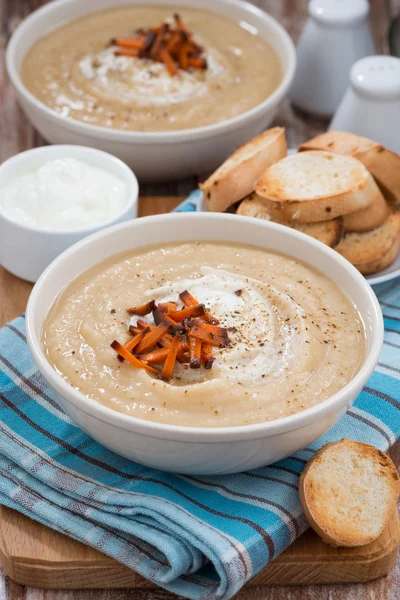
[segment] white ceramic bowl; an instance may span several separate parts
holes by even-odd
[[[50,142],[88,145],[107,151],[119,157],[133,168],[139,179],[162,180],[188,176],[216,168],[239,144],[243,143],[267,127],[273,119],[279,103],[286,95],[294,75],[296,59],[294,45],[287,33],[277,21],[261,10],[241,0],[203,0],[200,5],[202,9],[225,15],[237,21],[244,21],[257,28],[261,36],[270,42],[281,60],[284,76],[279,86],[266,100],[247,112],[223,122],[199,128],[164,132],[128,132],[95,126],[61,116],[42,103],[26,89],[21,80],[19,73],[22,62],[33,43],[46,34],[63,24],[85,14],[116,6],[115,0],[56,0],[35,11],[16,29],[7,48],[6,61],[8,73],[22,107],[35,128]],[[148,0],[146,4],[200,7],[198,0]],[[143,4],[143,0],[121,0],[118,4]]]
[[[110,228],[78,243],[53,262],[37,282],[29,300],[26,316],[27,339],[33,357],[41,373],[54,392],[61,405],[74,421],[91,436],[115,452],[149,466],[182,473],[215,474],[238,472],[266,465],[289,455],[308,445],[334,424],[346,411],[359,393],[375,367],[383,342],[383,319],[376,296],[362,275],[345,259],[328,247],[308,236],[283,226],[257,219],[224,214],[194,214],[182,213],[143,218]],[[217,240],[235,243],[248,243],[263,248],[279,251],[295,257],[329,275],[357,306],[366,327],[366,357],[360,371],[343,389],[321,404],[289,417],[261,424],[224,428],[200,428],[158,424],[128,416],[96,403],[74,389],[56,373],[47,361],[42,348],[41,335],[46,314],[63,288],[78,274],[117,253],[149,245],[192,240]]]
[[[96,167],[104,169],[125,181],[127,193],[126,202],[122,209],[111,219],[100,225],[71,230],[57,230],[33,228],[13,221],[0,213],[0,264],[6,269],[15,275],[31,282],[35,282],[47,266],[63,251],[83,238],[104,228],[131,219],[136,218],[138,205],[138,182],[130,168],[117,158],[99,150],[80,146],[58,145],[33,149],[16,155],[5,161],[0,167],[0,192],[11,181],[19,175],[35,170],[50,160],[70,157]]]

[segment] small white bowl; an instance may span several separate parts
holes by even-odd
[[[6,269],[15,275],[28,281],[35,282],[48,265],[67,248],[89,235],[109,226],[137,217],[138,201],[138,183],[136,177],[129,167],[120,160],[102,151],[82,146],[64,145],[51,146],[36,148],[16,155],[5,161],[0,167],[0,192],[11,181],[20,175],[37,169],[47,161],[63,158],[73,158],[98,168],[102,168],[123,180],[126,184],[126,201],[122,209],[114,217],[99,225],[71,230],[55,230],[30,227],[12,220],[0,213],[0,264]]]
[[[374,370],[383,343],[383,318],[376,296],[362,275],[346,260],[335,251],[307,235],[286,227],[258,219],[226,214],[188,213],[176,213],[143,218],[110,228],[76,244],[50,265],[35,286],[28,303],[26,318],[27,339],[34,361],[63,408],[79,426],[100,443],[121,455],[149,466],[182,473],[203,474],[219,474],[243,471],[269,464],[289,455],[308,445],[330,428],[349,408]],[[47,313],[63,288],[74,278],[83,271],[118,253],[150,245],[192,240],[216,240],[234,243],[245,243],[287,254],[305,262],[329,276],[346,294],[358,308],[366,329],[366,355],[360,370],[344,388],[327,400],[300,413],[270,422],[244,426],[223,428],[207,428],[176,426],[150,422],[120,413],[93,401],[69,385],[50,365],[44,353],[41,340],[43,326]]]
[[[291,39],[283,27],[273,18],[258,8],[241,0],[204,0],[199,4],[198,0],[148,0],[146,4],[197,7],[224,15],[238,22],[243,21],[256,28],[261,36],[270,42],[280,59],[283,71],[282,81],[274,92],[257,106],[242,114],[222,122],[198,128],[175,131],[146,132],[114,130],[85,123],[58,114],[44,104],[26,89],[20,77],[20,69],[25,56],[34,43],[49,32],[74,19],[89,13],[115,7],[116,0],[56,0],[35,11],[19,25],[13,35],[7,48],[6,59],[7,71],[20,103],[28,118],[39,132],[52,143],[67,143],[87,145],[107,151],[119,157],[133,168],[140,180],[163,180],[190,176],[214,169],[238,146],[260,132],[271,123],[280,102],[286,95],[293,79],[296,62],[295,48]],[[143,4],[143,0],[121,0],[120,4],[129,5]]]

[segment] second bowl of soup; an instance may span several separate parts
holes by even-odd
[[[78,0],[57,0],[30,15],[15,32],[7,50],[7,67],[22,106],[39,131],[50,141],[94,145],[115,154],[133,167],[140,178],[161,179],[198,173],[216,166],[240,143],[269,124],[293,77],[295,62],[294,47],[287,33],[273,18],[251,5],[233,0],[207,0],[199,7],[195,0],[173,3],[161,0],[147,3],[133,0],[119,7],[111,0],[83,3]]]

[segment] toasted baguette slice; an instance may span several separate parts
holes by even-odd
[[[333,131],[329,131],[310,140],[300,146],[299,151],[318,150],[325,150],[340,154],[351,155],[361,161],[372,174],[382,191],[385,197],[389,202],[396,203],[400,203],[400,156],[392,151],[388,150],[378,143],[363,137],[347,132]]]
[[[204,194],[207,210],[212,211],[223,212],[231,205],[247,196],[254,190],[255,184],[269,166],[287,155],[287,146],[284,128],[275,127],[257,136],[247,143],[239,147],[205,182],[199,185]]]
[[[372,261],[365,263],[357,264],[353,265],[364,275],[367,275],[376,273],[384,269],[389,266],[394,262],[400,251],[400,235],[395,241],[392,247],[384,256]]]
[[[242,201],[238,207],[236,212],[240,215],[253,217],[271,221],[280,224],[290,227],[309,235],[331,247],[335,247],[341,240],[343,233],[343,221],[341,217],[328,221],[312,223],[299,223],[292,221],[288,221],[282,220],[271,215],[266,207],[255,192]]]
[[[388,456],[373,446],[347,439],[330,443],[320,449],[309,462],[301,475],[299,483],[300,500],[309,524],[328,544],[335,546],[361,546],[370,543],[382,533],[395,509],[400,490],[400,480],[395,466]]]
[[[328,131],[320,135],[319,135],[300,145],[299,152],[313,150],[319,150],[328,151],[340,154],[349,155],[353,155],[359,151],[363,152],[368,151],[379,145],[375,142],[366,138],[357,135],[352,133],[339,131]]]
[[[364,232],[372,230],[382,225],[390,214],[390,209],[388,204],[382,194],[380,193],[375,196],[374,200],[370,205],[363,209],[348,214],[343,217],[345,231],[356,232]]]
[[[368,274],[376,272],[392,263],[397,255],[399,246],[400,230],[400,214],[395,207],[391,207],[391,213],[384,223],[379,227],[372,231],[364,233],[346,233],[335,249],[355,266],[364,274]]]
[[[352,157],[320,151],[310,151],[289,156],[269,167],[256,186],[256,192],[261,196],[271,214],[282,219],[303,222],[314,222],[328,220],[362,209],[370,205],[380,192],[372,177],[362,163]]]

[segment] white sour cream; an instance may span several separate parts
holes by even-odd
[[[72,230],[99,225],[109,220],[122,209],[127,200],[126,182],[111,173],[72,158],[66,158],[49,161],[36,170],[22,174],[0,190],[0,213],[14,221],[37,229]]]

